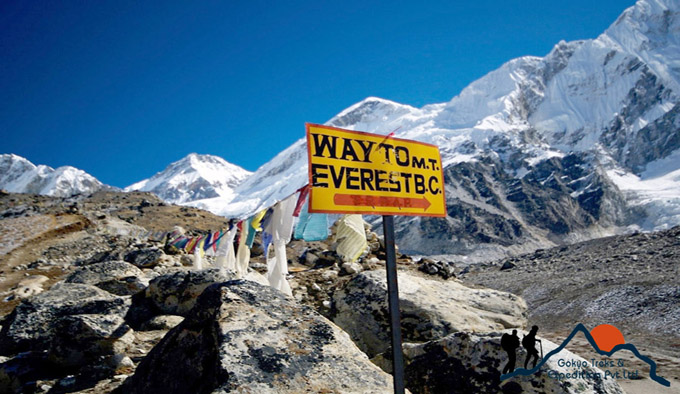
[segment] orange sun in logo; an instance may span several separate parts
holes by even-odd
[[[625,344],[624,336],[617,328],[611,325],[607,324],[601,324],[592,329],[590,333],[600,350],[608,352],[612,350],[615,346],[621,344]]]

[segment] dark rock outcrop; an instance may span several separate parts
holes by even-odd
[[[124,354],[132,344],[134,340],[133,332],[121,316],[114,315],[92,314],[65,316],[57,321],[54,328],[54,333],[49,352],[49,360],[62,368],[75,368],[101,361],[101,358],[109,358],[119,354]]]
[[[628,223],[635,214],[626,205],[624,196],[606,175],[598,159],[587,153],[574,153],[544,160],[531,166],[521,157],[516,158],[516,162],[503,162],[493,157],[496,153],[490,152],[476,161],[456,163],[445,168],[444,172],[447,194],[447,218],[421,218],[399,217],[396,221],[396,238],[403,251],[420,254],[457,254],[486,259],[503,256],[498,252],[504,250],[517,252],[523,248],[528,251],[548,242],[561,244],[569,234],[600,226],[606,227]],[[527,167],[525,175],[520,177],[515,174],[522,167]]]
[[[124,260],[140,268],[151,268],[158,264],[163,254],[162,250],[158,248],[142,248],[144,249],[134,250],[129,252],[125,255]]]
[[[85,266],[79,269],[67,277],[65,281],[68,283],[77,283],[94,285],[115,295],[130,295],[135,294],[145,289],[148,285],[148,281],[142,271],[132,264],[122,261],[110,261]]]
[[[11,314],[2,321],[2,329],[0,333],[0,352],[5,355],[10,355],[31,350],[45,350],[49,348],[55,335],[55,327],[60,320],[74,315],[95,314],[123,317],[131,305],[129,299],[113,295],[94,286],[82,284],[64,283],[32,298],[22,301]]]
[[[309,308],[299,305],[276,290],[252,282],[239,280],[213,285],[205,290],[183,322],[170,331],[139,365],[134,373],[116,393],[172,393],[245,392],[270,393],[332,392],[389,392],[391,388],[391,377],[372,364],[340,329]]]
[[[215,283],[228,281],[235,278],[235,274],[224,270],[216,269],[206,269],[208,270],[192,271],[183,270],[173,273],[162,275],[151,280],[146,291],[146,297],[160,314],[176,315],[185,316],[194,305],[199,295],[209,286]]]

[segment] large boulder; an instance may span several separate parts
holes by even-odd
[[[68,276],[65,282],[70,283],[77,283],[94,285],[113,294],[120,295],[130,295],[135,294],[145,289],[148,285],[148,280],[140,269],[129,263],[122,261],[110,261],[106,262],[98,263],[82,267]]]
[[[486,332],[508,328],[526,326],[526,303],[519,297],[509,293],[483,288],[471,288],[456,280],[443,281],[427,279],[401,270],[398,275],[402,333],[405,342],[423,342],[437,339],[457,331]],[[342,289],[336,292],[333,297],[335,308],[333,321],[349,333],[357,345],[371,357],[383,352],[390,347],[390,334],[387,298],[387,284],[384,270],[365,271],[356,276]]]
[[[210,286],[205,290],[183,322],[169,332],[140,363],[135,372],[117,392],[122,393],[165,393],[250,392],[254,393],[349,392],[391,392],[392,378],[369,361],[344,332],[310,308],[299,304],[275,289],[245,280],[237,280]]]
[[[194,305],[199,295],[210,285],[235,279],[234,273],[229,271],[218,269],[206,269],[208,270],[188,271],[184,270],[159,276],[150,281],[148,288],[146,290],[146,296],[153,306],[160,314],[175,315],[185,316]]]
[[[145,248],[134,250],[129,252],[124,256],[124,260],[140,268],[152,268],[156,266],[161,260],[161,259],[164,254],[162,250],[153,246],[152,248]]]
[[[58,320],[66,316],[88,314],[98,314],[124,317],[130,306],[130,298],[116,296],[92,285],[68,283],[64,283],[54,287],[50,290],[23,301],[1,322],[2,328],[0,332],[0,353],[4,355],[10,355],[29,350],[46,350],[50,347],[51,341],[54,336],[54,328]]]
[[[460,332],[423,344],[408,344],[404,345],[405,383],[412,393],[522,393],[526,394],[537,393],[571,394],[577,392],[581,393],[620,394],[624,393],[616,381],[581,357],[565,349],[554,355],[540,367],[537,373],[526,376],[520,375],[501,381],[501,372],[508,360],[506,352],[500,347],[501,332],[479,334]],[[543,351],[547,354],[559,346],[542,338]],[[526,356],[526,351],[520,347],[517,352],[517,367],[522,367]],[[559,360],[579,363],[579,368],[568,366]],[[558,374],[562,374],[561,379],[557,379]]]
[[[158,276],[150,281],[149,285],[145,292],[146,298],[158,314],[176,315],[185,316],[194,305],[198,296],[210,285],[236,279],[235,272],[215,268],[202,270],[182,270]],[[251,271],[246,274],[244,279],[268,285],[268,280],[256,272]]]
[[[64,316],[56,322],[49,352],[49,360],[63,368],[74,368],[98,362],[103,358],[107,359],[119,354],[123,354],[128,351],[134,340],[133,332],[122,317],[115,315],[91,314]]]

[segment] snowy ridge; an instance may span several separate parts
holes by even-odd
[[[142,191],[153,192],[166,201],[179,204],[201,199],[219,197],[229,199],[233,198],[233,189],[252,173],[217,156],[192,153],[180,160],[172,163],[162,171],[149,178],[126,187],[124,191]]]
[[[95,178],[83,171],[73,167],[65,166],[54,169],[44,165],[35,165],[25,158],[12,154],[1,154],[0,159],[0,188],[9,192],[20,193],[42,194],[60,197],[66,197],[78,194],[91,193],[109,187],[104,185]]]

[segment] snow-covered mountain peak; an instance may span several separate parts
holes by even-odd
[[[537,90],[532,86],[532,76],[540,75],[543,64],[543,58],[531,56],[525,56],[508,61],[499,68],[472,83],[446,104],[445,108],[437,118],[436,122],[438,126],[450,129],[477,128],[508,129],[514,124],[520,124],[525,120],[523,115],[514,110],[516,102],[527,88]]]
[[[397,103],[392,101],[376,97],[369,97],[349,107],[341,112],[326,123],[328,125],[348,129],[355,129],[370,132],[389,132],[391,131],[373,129],[370,127],[379,124],[384,127],[391,120],[403,117],[405,115],[419,112],[419,110],[411,106]]]
[[[625,10],[622,14],[597,40],[612,42],[625,51],[633,54],[639,58],[673,90],[677,94],[680,90],[680,3],[676,0],[639,0],[635,5]]]
[[[21,193],[43,194],[61,197],[66,197],[77,194],[90,193],[107,187],[95,178],[84,171],[70,166],[63,166],[56,169],[43,165],[35,165],[25,158],[14,154],[1,154],[0,159],[0,188],[10,192]]]
[[[194,170],[200,172],[202,176],[217,180],[221,180],[226,174],[227,180],[232,186],[238,183],[244,178],[248,176],[250,172],[238,166],[228,162],[219,156],[204,154],[191,153],[184,158],[169,165],[181,173],[188,173]],[[226,170],[228,173],[223,172]]]
[[[177,161],[172,163],[163,170],[152,177],[129,186],[124,190],[129,191],[136,190],[153,192],[168,202],[179,203],[215,197],[231,197],[234,189],[252,173],[217,156],[192,153]]]

